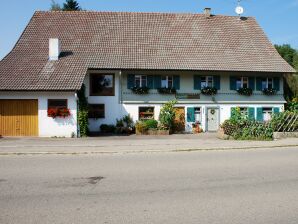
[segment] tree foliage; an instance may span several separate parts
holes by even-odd
[[[285,45],[275,45],[275,47],[279,53],[291,66],[295,68],[298,73],[298,50],[297,50],[293,48],[288,44],[283,44]],[[289,101],[296,97],[298,97],[298,75],[292,74],[285,76],[284,88],[285,98]]]
[[[66,0],[66,1],[63,5],[63,11],[80,11],[81,9],[81,7],[80,7],[78,2],[75,0]]]
[[[61,11],[62,10],[59,4],[57,3],[53,0],[51,0],[52,4],[51,2],[51,6],[50,10],[53,11]]]

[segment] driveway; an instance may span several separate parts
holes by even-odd
[[[283,147],[285,146],[298,147],[298,138],[292,138],[273,141],[242,141],[224,140],[218,139],[216,133],[204,133],[197,135],[188,134],[182,135],[158,136],[139,136],[135,135],[129,136],[121,136],[99,137],[74,139],[60,138],[4,138],[0,139],[0,155],[8,154],[23,153],[35,154],[42,153],[80,154],[97,153],[120,153],[143,152],[167,152],[180,151],[203,150],[236,149],[258,148]]]
[[[282,223],[291,224],[298,224],[298,180],[297,176],[298,164],[298,150],[291,148],[261,150],[222,150],[170,153],[144,153],[80,155],[72,156],[68,155],[0,156],[0,224],[16,223],[29,224],[41,223],[46,224],[98,224],[158,224],[162,223],[179,224],[195,224],[199,223],[218,224],[262,224],[267,223],[278,224]]]

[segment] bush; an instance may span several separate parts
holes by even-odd
[[[148,129],[145,123],[146,122],[140,121],[138,121],[135,126],[136,132],[139,133],[144,134]]]
[[[223,124],[221,126],[224,132],[224,134],[232,136],[234,132],[235,133],[238,129],[239,128],[238,125],[234,122],[233,122],[230,120],[225,120]]]
[[[298,118],[297,120],[298,114],[298,110],[294,111],[285,111],[281,113],[276,114],[275,113],[270,122],[273,129],[273,131],[283,131],[291,132],[298,131]]]
[[[106,133],[114,133],[116,129],[117,128],[113,125],[102,124],[100,127],[101,132]]]
[[[178,102],[175,100],[171,101],[170,101],[166,103],[165,103],[161,109],[159,117],[160,125],[166,130],[170,130],[172,129],[175,116],[175,110],[174,105]]]
[[[155,119],[152,119],[144,121],[144,123],[147,129],[157,129],[158,125],[158,121],[154,120]]]

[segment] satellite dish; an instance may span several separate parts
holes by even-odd
[[[237,6],[235,10],[235,12],[239,15],[243,14],[244,12],[244,11],[243,7],[239,6]]]

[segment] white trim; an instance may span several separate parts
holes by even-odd
[[[249,105],[254,104],[283,104],[287,102],[285,101],[217,101],[216,104],[245,104]],[[123,101],[123,104],[163,104],[169,101]],[[178,101],[177,104],[214,104],[214,101]]]

